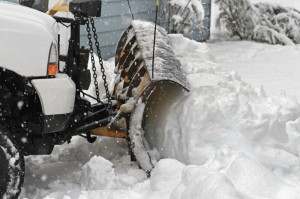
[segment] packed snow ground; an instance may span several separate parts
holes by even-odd
[[[136,164],[131,162],[127,152],[127,144],[123,140],[117,139],[102,138],[93,144],[88,144],[84,139],[77,137],[73,139],[71,144],[55,147],[53,154],[48,156],[33,156],[26,158],[26,174],[24,187],[20,198],[73,199],[123,198],[138,199],[164,198],[179,199],[193,198],[214,199],[222,198],[235,199],[300,199],[300,163],[299,159],[300,145],[300,105],[295,98],[283,95],[270,98],[261,87],[254,88],[247,83],[235,72],[229,72],[240,64],[248,64],[245,68],[259,64],[268,68],[270,74],[281,68],[281,64],[273,60],[266,61],[267,56],[257,60],[253,54],[264,48],[262,44],[251,42],[236,42],[209,44],[202,44],[187,39],[179,35],[171,35],[170,39],[175,52],[179,58],[190,82],[191,92],[182,98],[166,118],[164,132],[167,141],[165,147],[169,152],[169,157],[158,162],[149,180],[145,174]],[[300,63],[297,57],[298,47],[284,46],[265,47],[265,54],[270,50],[274,52],[289,52],[289,58],[290,68]],[[104,62],[112,79],[113,62]],[[251,73],[254,78],[262,68],[255,68],[244,73]],[[241,56],[235,55],[244,48],[248,50]],[[268,84],[269,80],[260,80],[263,85]],[[271,90],[275,92],[277,86],[270,85]],[[230,62],[235,63],[235,67],[229,68]],[[283,54],[277,53],[278,59]]]
[[[213,42],[208,44],[209,47],[216,61],[225,68],[230,71],[233,70],[238,72],[243,78],[243,80],[253,86],[259,87],[263,86],[267,94],[271,96],[277,96],[281,94],[294,95],[300,101],[300,80],[299,76],[300,72],[300,45],[290,45],[286,46],[278,45],[272,45],[247,41],[224,41],[222,42]]]

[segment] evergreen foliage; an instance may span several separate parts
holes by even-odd
[[[164,27],[169,33],[179,33],[191,38],[195,39],[195,36],[191,36],[194,34],[201,34],[202,28],[202,21],[204,17],[204,11],[200,0],[162,0],[160,4],[159,22],[158,22],[160,26]]]
[[[283,45],[296,43],[300,43],[300,12],[292,8],[288,8],[277,5],[266,3],[251,4],[248,0],[215,0],[216,4],[219,6],[220,12],[216,22],[217,27],[224,30],[231,37],[238,36],[242,40],[254,40],[262,42],[266,42],[272,44],[283,44]]]

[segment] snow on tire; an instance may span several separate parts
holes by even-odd
[[[24,178],[24,157],[19,151],[8,131],[4,126],[0,126],[0,199],[17,199],[20,193]]]

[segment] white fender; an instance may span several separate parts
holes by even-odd
[[[70,78],[70,77],[65,74],[58,74],[56,78],[39,79],[35,79],[31,81],[32,84],[36,90],[39,96],[41,102],[43,114],[46,115],[56,115],[72,113],[74,108],[76,89],[74,82]]]

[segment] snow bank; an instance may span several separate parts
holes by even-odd
[[[300,138],[300,134],[294,132],[300,117],[300,106],[296,99],[285,96],[275,98],[267,96],[263,89],[254,88],[242,81],[240,76],[233,72],[228,72],[214,62],[207,45],[194,42],[178,35],[173,35],[170,39],[175,51],[180,58],[187,74],[191,87],[190,95],[176,104],[173,110],[166,119],[165,130],[165,143],[161,145],[164,157],[170,157],[179,159],[187,164],[201,165],[208,170],[205,174],[215,173],[204,181],[199,182],[198,187],[188,188],[195,185],[195,182],[185,186],[187,190],[200,190],[193,195],[199,198],[218,198],[222,196],[229,198],[281,198],[285,193],[291,198],[299,198],[299,178],[297,178],[295,187],[285,182],[287,176],[280,174],[280,179],[271,171],[278,170],[297,176],[293,168],[299,168],[299,145],[296,140]],[[186,198],[191,192],[185,193],[181,184],[179,188],[183,194],[181,198]],[[262,192],[266,187],[270,188],[268,193]],[[255,185],[253,192],[246,191]],[[210,187],[212,181],[215,186]],[[242,155],[243,159],[239,160]],[[280,191],[275,192],[278,188]],[[216,190],[220,190],[219,194]]]
[[[283,181],[274,175],[271,171],[255,162],[246,158],[242,157],[237,159],[232,163],[230,167],[226,172],[226,174],[236,188],[236,189],[245,194],[255,196],[259,196],[263,198],[269,198],[278,199],[287,198],[291,199],[300,197],[300,193],[299,186],[292,186]]]
[[[182,155],[186,163],[201,164],[215,158],[216,150],[222,147],[223,144],[230,144],[233,149],[242,150],[246,154],[257,158],[258,153],[263,152],[265,147],[267,147],[278,152],[278,145],[285,149],[290,156],[289,162],[285,162],[286,166],[297,163],[298,153],[290,138],[290,132],[285,129],[288,122],[296,120],[299,116],[300,107],[298,103],[295,99],[284,96],[277,98],[267,97],[263,89],[259,89],[253,88],[241,80],[241,78],[234,72],[229,73],[219,66],[211,61],[208,47],[204,44],[199,44],[174,34],[171,40],[177,53],[182,56],[182,62],[188,75],[192,88],[189,96],[184,100],[178,103],[173,111],[167,119],[171,124],[175,123],[169,120],[177,119],[180,124],[180,133],[173,128],[176,126],[166,124],[165,128],[165,132],[170,132],[184,134],[174,143],[180,143],[185,151]],[[281,165],[280,160],[276,160],[273,166]],[[176,118],[172,117],[174,115],[180,116]],[[194,49],[192,53],[188,49]],[[207,79],[203,78],[206,73]],[[188,52],[188,56],[183,55]],[[206,83],[208,80],[210,84]]]

